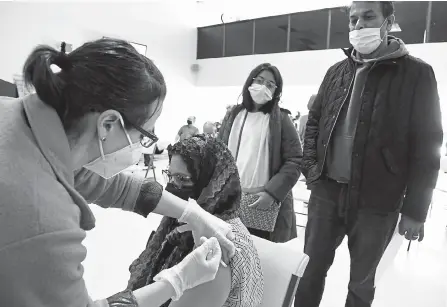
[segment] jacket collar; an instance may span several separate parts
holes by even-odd
[[[352,53],[354,49],[355,48],[352,47],[348,48],[341,48],[341,49],[351,63],[355,63],[355,62],[352,58]],[[383,64],[389,64],[393,65],[398,63],[399,60],[404,58],[408,55],[402,57],[394,59],[389,59],[378,62],[378,63]]]
[[[72,158],[69,143],[62,123],[56,111],[52,108],[41,101],[36,94],[32,94],[23,98],[23,106],[31,129],[36,139],[37,145],[50,164],[53,170],[59,179],[66,181],[69,185],[74,186],[74,178]]]
[[[83,230],[91,230],[95,225],[95,219],[86,201],[83,197],[74,187],[74,170],[69,142],[61,121],[56,111],[52,108],[41,101],[36,94],[32,94],[23,99],[24,111],[28,121],[31,130],[36,140],[37,145],[51,166],[57,178],[67,191],[79,208],[81,213],[80,225]]]

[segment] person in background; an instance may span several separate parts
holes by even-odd
[[[292,120],[294,124],[296,130],[299,131],[298,128],[299,130],[299,122],[301,115],[301,114],[298,110],[297,113],[295,117],[294,116]]]
[[[175,142],[180,141],[182,141],[193,136],[194,135],[199,134],[199,130],[198,128],[194,126],[194,124],[196,120],[195,116],[189,116],[187,119],[187,125],[182,126],[179,131],[176,137]]]
[[[307,121],[308,119],[308,114],[304,114],[306,115],[301,116],[299,121],[298,132],[302,146],[304,143],[304,139]],[[308,110],[310,111],[313,104],[315,100],[316,96],[317,95],[312,95],[309,100],[307,106]]]
[[[150,167],[151,166],[153,162],[152,160],[153,155],[155,152],[157,144],[155,142],[152,146],[152,147],[146,149],[146,147],[143,151],[144,164],[146,167]],[[146,137],[145,138],[142,134],[142,141],[147,142],[150,140]],[[155,129],[153,128],[151,132],[155,135]]]
[[[273,232],[254,229],[249,229],[252,234],[276,242],[285,242],[297,237],[296,220],[293,203],[292,189],[300,176],[299,165],[302,155],[302,151],[298,135],[287,113],[281,110],[278,104],[282,95],[283,83],[281,75],[277,68],[266,62],[258,66],[251,71],[244,85],[242,94],[243,100],[241,105],[234,106],[225,116],[218,137],[228,146],[236,160],[241,180],[242,191],[247,195],[255,195],[257,200],[249,206],[263,210],[273,207],[274,202],[279,202],[281,206]]]
[[[102,39],[86,43],[67,55],[48,46],[38,46],[29,56],[25,63],[23,75],[27,84],[34,87],[37,92],[19,99],[0,97],[0,234],[0,306],[41,307],[131,307],[158,306],[170,298],[178,299],[184,291],[211,280],[216,276],[221,257],[228,263],[236,248],[230,240],[234,238],[230,225],[204,210],[193,201],[187,202],[166,191],[156,182],[137,178],[121,172],[140,160],[142,148],[147,148],[159,139],[151,132],[161,112],[166,92],[166,84],[161,73],[151,60],[141,55],[126,41],[111,39]],[[87,232],[95,227],[95,219],[89,207],[90,202],[106,208],[116,208],[137,213],[145,217],[152,212],[172,217],[186,224],[181,231],[191,230],[199,247],[174,267],[160,272],[157,282],[135,291],[123,291],[106,299],[94,301],[89,297],[83,277],[83,263],[87,252],[82,244]],[[62,70],[55,74],[50,65],[56,65]],[[118,244],[110,253],[121,252]],[[200,237],[210,238],[203,243]],[[149,138],[146,143],[140,135]]]
[[[216,136],[219,132],[221,127],[221,122],[215,122],[214,124],[216,128]]]
[[[240,181],[236,165],[231,153],[225,145],[213,137],[202,135],[197,135],[167,148],[170,161],[168,170],[164,171],[167,181],[166,190],[183,199],[195,199],[204,210],[226,221],[232,225],[235,236],[236,253],[228,267],[220,267],[215,279],[199,288],[187,291],[183,297],[177,302],[166,302],[162,307],[169,306],[220,307],[224,306],[231,307],[258,307],[262,301],[263,291],[263,275],[259,257],[250,234],[239,218],[239,208],[241,196]],[[174,218],[163,218],[158,228],[149,240],[146,248],[130,267],[131,275],[128,284],[128,289],[135,290],[154,282],[154,278],[161,270],[172,267],[193,251],[194,247],[194,241],[190,233],[181,234],[176,231],[181,224]]]
[[[216,127],[214,123],[209,121],[208,121],[204,124],[203,128],[203,132],[206,136],[207,135],[214,137],[216,136]]]
[[[296,293],[295,307],[318,307],[322,297],[326,275],[334,259],[336,249],[347,234],[351,260],[351,269],[346,307],[370,307],[373,301],[375,290],[374,280],[377,267],[394,233],[400,213],[399,233],[409,240],[424,240],[424,224],[435,186],[440,166],[440,148],[443,136],[440,105],[435,75],[431,66],[409,54],[403,41],[389,34],[395,19],[393,1],[353,2],[349,9],[349,38],[353,47],[345,51],[346,59],[329,68],[309,113],[304,142],[304,155],[301,166],[311,192],[304,251],[311,258]]]

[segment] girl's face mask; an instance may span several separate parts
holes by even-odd
[[[272,96],[273,96],[272,92],[266,86],[266,85],[257,84],[253,83],[248,89],[252,98],[254,102],[258,104],[263,105],[272,100]]]
[[[141,157],[143,148],[139,142],[134,144],[133,144],[129,135],[124,127],[124,123],[121,117],[120,122],[123,127],[127,139],[129,143],[129,145],[115,152],[105,155],[104,153],[102,141],[98,138],[101,157],[83,166],[87,169],[97,174],[106,179],[111,178],[120,173],[129,167],[133,165],[137,164]]]

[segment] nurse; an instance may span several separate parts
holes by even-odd
[[[166,85],[161,73],[152,61],[141,55],[125,41],[110,39],[101,39],[83,45],[68,55],[46,46],[38,46],[28,58],[24,67],[24,79],[38,92],[21,99],[0,97],[0,293],[2,306],[40,307],[133,306],[159,306],[170,298],[178,299],[185,290],[214,279],[221,259],[227,262],[234,255],[233,234],[228,224],[203,210],[193,201],[187,202],[168,193],[157,183],[131,177],[120,172],[139,161],[142,148],[151,146],[158,138],[151,132],[162,110],[163,101],[166,94]],[[103,207],[112,207],[135,212],[145,216],[152,212],[176,218],[184,224],[181,231],[192,231],[198,248],[177,265],[165,271],[156,278],[156,282],[134,292],[126,291],[113,295],[107,299],[93,302],[88,295],[83,278],[82,262],[86,256],[86,251],[82,244],[87,232],[95,226],[95,219],[87,203],[95,203]],[[54,74],[52,64],[60,67],[60,72]],[[121,249],[117,245],[115,250],[110,250],[111,254]]]

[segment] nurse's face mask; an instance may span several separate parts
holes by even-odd
[[[106,179],[111,178],[120,173],[129,167],[133,165],[137,164],[141,157],[143,148],[140,142],[132,143],[131,139],[124,126],[124,122],[122,118],[120,118],[120,122],[124,130],[129,145],[115,152],[107,154],[104,154],[103,143],[98,136],[99,146],[101,156],[97,159],[83,166],[87,169],[97,174]]]

